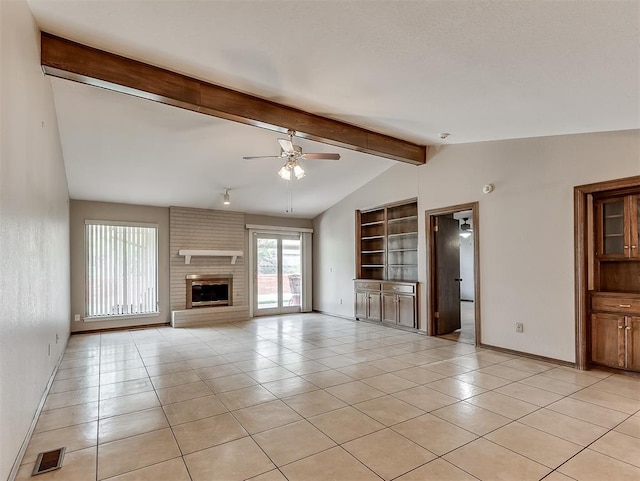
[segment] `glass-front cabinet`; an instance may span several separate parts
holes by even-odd
[[[640,195],[626,195],[598,200],[596,204],[597,214],[596,218],[598,222],[597,228],[598,236],[598,242],[596,255],[600,258],[619,259],[640,257],[638,246],[638,241],[640,237]]]

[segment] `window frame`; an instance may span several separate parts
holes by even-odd
[[[83,321],[92,322],[157,317],[160,315],[159,285],[159,263],[160,259],[159,242],[159,224],[155,223],[124,221],[85,219],[84,226],[84,246],[85,252],[84,273],[85,281],[84,310]],[[90,263],[89,258],[91,250],[89,248],[90,239],[87,233],[87,226],[96,225],[112,227],[125,227],[154,228],[155,234],[155,311],[133,314],[113,314],[91,315],[88,314],[89,299],[90,295],[89,271]]]

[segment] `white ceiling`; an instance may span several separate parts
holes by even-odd
[[[73,40],[286,104],[423,144],[441,143],[438,132],[451,132],[445,143],[455,143],[640,128],[640,1],[588,1],[421,1],[361,0],[323,1],[212,1],[27,0],[41,29]],[[245,162],[241,156],[279,154],[275,133],[214,118],[54,78],[53,85],[71,198],[147,204],[221,208],[222,188],[230,187],[234,210],[283,215],[286,205],[286,184],[274,174],[280,166],[279,160]],[[340,152],[344,158],[337,162],[306,162],[307,177],[292,185],[295,216],[313,217],[392,165],[392,161],[299,139],[304,151]]]

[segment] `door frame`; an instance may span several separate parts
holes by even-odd
[[[589,291],[594,285],[594,275],[595,237],[593,221],[594,217],[594,194],[640,186],[640,176],[634,176],[625,178],[583,185],[574,187],[574,258],[575,280],[575,365],[577,369],[584,370],[589,369],[590,340],[591,332],[588,320],[589,308]]]
[[[252,315],[257,317],[264,316],[287,314],[302,312],[302,302],[297,306],[284,306],[282,297],[283,291],[283,264],[282,260],[283,256],[282,240],[287,239],[293,239],[298,235],[300,242],[300,250],[301,270],[303,269],[302,232],[280,232],[276,233],[270,232],[255,232],[250,241],[250,247],[254,262],[252,263],[251,288]],[[257,285],[257,271],[258,267],[257,256],[257,242],[259,238],[265,238],[277,240],[276,246],[278,263],[277,278],[278,292],[277,307],[269,308],[259,309],[257,305],[258,298]]]
[[[481,345],[481,326],[480,277],[479,234],[480,230],[479,215],[479,202],[475,202],[462,204],[435,209],[425,211],[425,218],[427,261],[427,280],[428,284],[427,295],[427,335],[434,336],[436,331],[435,327],[436,283],[437,272],[435,268],[436,255],[435,242],[435,233],[436,217],[442,215],[453,214],[460,211],[471,210],[472,214],[474,241],[474,299],[475,321],[475,346]]]

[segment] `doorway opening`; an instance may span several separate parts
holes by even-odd
[[[426,212],[428,274],[428,305],[427,334],[433,336],[440,336],[444,338],[474,345],[480,345],[479,247],[478,236],[479,231],[478,202],[431,210]]]

